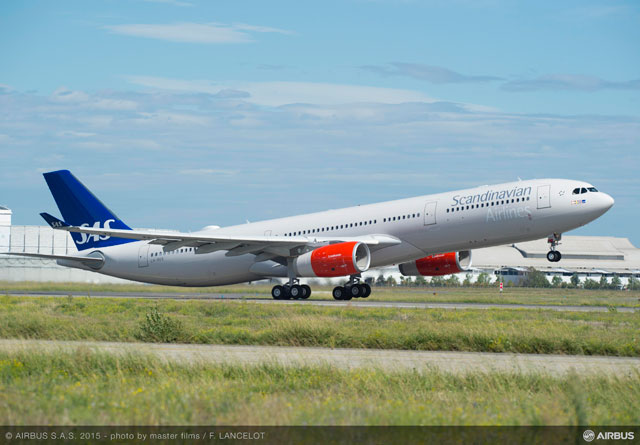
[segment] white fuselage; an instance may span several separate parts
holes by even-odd
[[[371,250],[371,268],[412,261],[432,254],[478,248],[543,238],[554,233],[562,233],[584,225],[604,214],[613,204],[613,199],[605,193],[595,192],[573,195],[572,190],[592,186],[582,181],[555,179],[521,181],[366,205],[207,230],[199,233],[222,235],[241,235],[304,236],[313,242],[314,237],[336,236],[341,238],[369,235],[388,235],[398,238],[401,243]],[[194,286],[212,286],[253,281],[272,276],[284,276],[286,268],[272,261],[256,262],[256,255],[227,256],[226,250],[205,254],[196,254],[193,248],[184,248],[169,252],[163,251],[163,246],[150,244],[145,240],[98,249],[105,257],[104,266],[97,272],[126,279],[159,284]],[[79,267],[75,262],[59,260],[60,265]]]

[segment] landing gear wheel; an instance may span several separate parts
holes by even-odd
[[[301,285],[301,287],[303,291],[302,297],[303,299],[307,299],[309,298],[311,294],[311,290],[310,286],[306,285]]]
[[[358,298],[363,294],[362,289],[360,285],[359,284],[355,284],[350,286],[345,286],[346,292],[349,297],[349,299],[354,298]]]
[[[346,295],[346,292],[344,287],[339,286],[334,288],[332,294],[334,299],[337,300],[343,300],[345,295]]]
[[[363,289],[363,294],[362,292],[361,298],[366,298],[370,296],[372,290],[370,285],[366,283],[365,283],[361,285]]]
[[[279,285],[277,285],[272,288],[272,292],[271,292],[273,299],[277,300],[284,299],[284,295],[285,291],[283,286]]]
[[[302,298],[303,294],[302,286],[298,285],[294,285],[290,287],[289,292],[290,296],[294,299],[298,299]]]
[[[560,252],[558,251],[549,251],[546,256],[548,261],[553,262],[559,262],[562,256]]]

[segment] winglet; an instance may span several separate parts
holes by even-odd
[[[66,223],[51,215],[47,213],[40,213],[40,214],[43,218],[52,228],[57,229],[61,229],[67,227],[71,227]]]

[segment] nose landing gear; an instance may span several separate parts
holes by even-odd
[[[562,256],[560,252],[556,250],[556,246],[560,244],[560,242],[562,235],[557,233],[555,233],[549,236],[547,241],[550,245],[550,250],[546,256],[548,261],[553,262],[558,262],[561,260]]]

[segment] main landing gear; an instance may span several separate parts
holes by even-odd
[[[360,282],[361,278],[360,275],[351,275],[348,283],[343,286],[334,287],[332,294],[335,300],[350,300],[353,298],[367,298],[371,293],[371,288],[369,284]]]
[[[303,299],[309,298],[311,294],[311,288],[307,285],[300,285],[299,280],[295,275],[293,264],[293,259],[289,258],[287,262],[288,278],[288,282],[283,285],[277,285],[272,288],[272,297],[276,300]],[[371,293],[371,288],[369,284],[362,282],[360,274],[356,275],[351,275],[348,282],[343,286],[334,287],[332,294],[335,300],[350,300],[353,298],[367,298]]]
[[[287,263],[288,277],[289,279],[287,284],[283,285],[277,285],[272,288],[272,297],[277,300],[300,299],[306,299],[310,297],[311,293],[311,288],[307,285],[300,285],[299,280],[295,275],[293,264],[293,258],[288,258]]]
[[[293,284],[289,283],[282,285],[277,285],[273,287],[271,293],[273,298],[277,300],[300,299],[307,299],[311,294],[311,288],[307,285],[302,285],[298,284],[299,280],[295,280]]]
[[[560,244],[560,242],[562,235],[557,233],[552,234],[554,235],[549,236],[547,240],[550,245],[550,250],[546,256],[548,261],[553,262],[558,262],[561,260],[562,256],[560,252],[556,250],[556,246]]]

